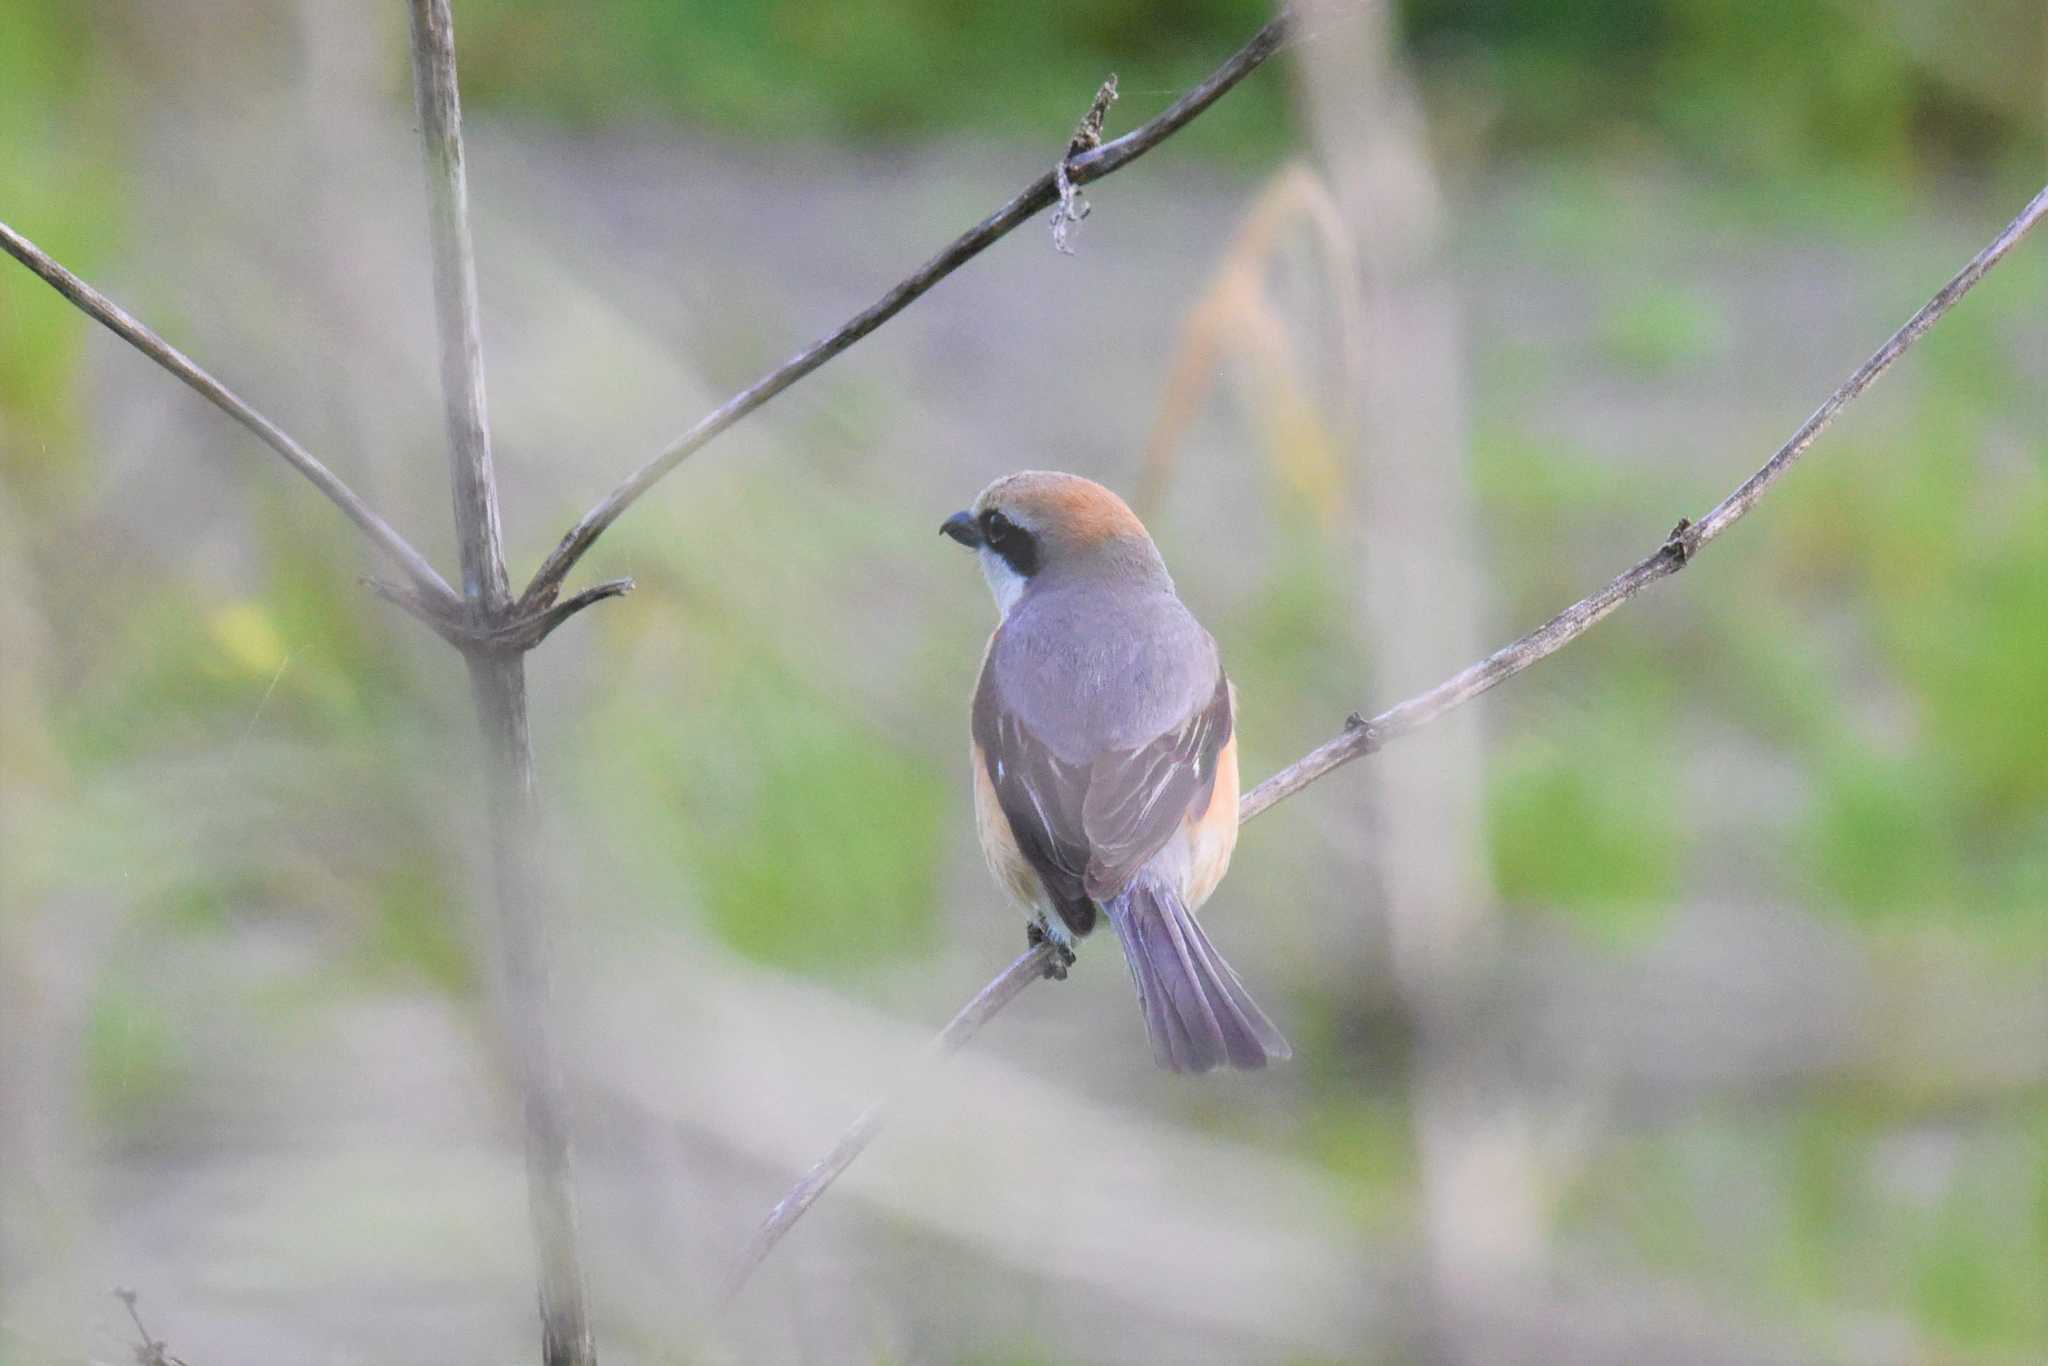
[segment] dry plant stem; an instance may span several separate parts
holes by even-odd
[[[523,657],[517,653],[475,653],[466,656],[486,749],[492,873],[497,904],[495,1006],[501,1036],[510,1054],[521,1106],[530,1213],[538,1266],[538,1295],[545,1366],[594,1366],[596,1359],[589,1323],[580,1257],[564,1091],[552,1036],[546,940],[545,870],[540,857],[542,818],[530,743]]]
[[[464,600],[494,616],[509,598],[486,411],[475,263],[470,229],[451,16],[447,0],[416,0],[412,6],[415,89],[429,189],[436,314],[439,321],[440,369],[450,447],[451,481],[460,546]]]
[[[592,1366],[595,1360],[579,1254],[563,1089],[551,1033],[540,806],[530,741],[523,650],[488,641],[464,646],[485,750],[492,867],[497,903],[495,992],[500,1034],[509,1050],[522,1108],[529,1201],[538,1265],[538,1294],[545,1366]],[[412,36],[415,91],[429,192],[436,307],[456,527],[461,553],[464,602],[471,627],[489,633],[514,625],[489,440],[473,248],[469,228],[452,19],[448,0],[412,0]]]
[[[2048,214],[2048,188],[2044,188],[2011,224],[1955,276],[1848,379],[1762,467],[1697,523],[1682,520],[1658,549],[1596,593],[1576,603],[1541,626],[1429,690],[1368,720],[1354,713],[1342,733],[1259,785],[1240,800],[1240,823],[1250,821],[1338,767],[1417,730],[1565,647],[1643,589],[1683,568],[1703,548],[1751,510],[1847,405],[1864,391]],[[726,1298],[733,1296],[795,1222],[864,1149],[879,1130],[890,1102],[873,1104],[773,1210],[746,1246],[726,1284]],[[1041,946],[1015,961],[977,995],[942,1032],[933,1048],[942,1055],[956,1051],[1000,1010],[1042,975],[1047,949]]]
[[[876,329],[961,265],[1060,198],[1055,172],[1048,171],[835,331],[810,345],[702,418],[593,507],[562,539],[537,571],[521,599],[529,609],[552,602],[570,570],[614,521],[666,474],[729,427]],[[1285,6],[1243,48],[1161,114],[1134,131],[1063,163],[1068,180],[1078,186],[1106,177],[1147,152],[1193,120],[1279,49],[1295,20]]]
[[[220,409],[266,444],[307,479],[398,566],[420,598],[444,609],[456,603],[454,592],[426,560],[347,485],[299,443],[175,347],[6,224],[0,222],[0,246],[69,301]]]
[[[836,1143],[777,1204],[753,1235],[723,1286],[721,1302],[734,1296],[779,1240],[871,1142],[898,1097],[913,1090],[924,1074],[920,1070],[902,1081],[896,1091],[870,1105]],[[988,1021],[1033,982],[1042,979],[1053,952],[1050,944],[1041,944],[1026,951],[963,1007],[927,1048],[927,1065],[943,1060],[966,1045]]]

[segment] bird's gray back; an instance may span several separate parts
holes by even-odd
[[[1005,620],[993,643],[989,660],[1002,706],[1065,763],[1087,763],[1105,752],[1138,748],[1182,724],[1212,700],[1221,666],[1213,639],[1171,591],[1140,585],[1110,590],[1029,592]]]

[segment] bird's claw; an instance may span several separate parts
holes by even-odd
[[[1066,981],[1069,969],[1077,959],[1072,947],[1049,939],[1042,925],[1034,923],[1027,927],[1027,949],[1035,949],[1041,945],[1050,942],[1053,950],[1044,967],[1043,976],[1049,980]]]

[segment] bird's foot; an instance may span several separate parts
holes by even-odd
[[[1076,955],[1069,945],[1050,939],[1043,926],[1035,922],[1027,927],[1027,949],[1035,949],[1042,944],[1051,942],[1053,951],[1044,968],[1044,977],[1053,980],[1063,981],[1068,977],[1068,970],[1076,960]]]

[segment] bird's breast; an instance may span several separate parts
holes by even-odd
[[[1198,812],[1191,813],[1180,834],[1186,850],[1187,876],[1181,892],[1189,909],[1197,909],[1208,899],[1227,872],[1238,836],[1239,786],[1238,741],[1234,718],[1231,739],[1217,752],[1215,781],[1209,802]]]
[[[1040,907],[1046,900],[1040,881],[1019,847],[1008,817],[1002,809],[990,776],[985,755],[979,744],[970,744],[970,758],[973,776],[975,809],[979,841],[990,870],[1001,888],[1018,906],[1030,910]]]

